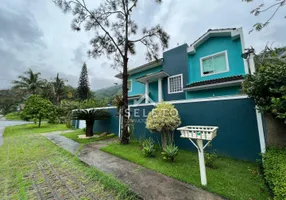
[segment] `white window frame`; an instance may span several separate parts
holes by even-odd
[[[229,68],[228,54],[227,50],[220,52],[210,55],[200,58],[200,63],[201,77],[209,76],[222,73],[228,72],[230,71]],[[220,55],[223,55],[221,54],[225,55],[226,66],[226,70],[214,73],[206,74],[203,73],[203,60],[207,60],[206,59]]]
[[[178,74],[176,75],[175,75],[168,77],[168,94],[172,94],[185,92],[183,90],[183,74]],[[170,89],[170,79],[176,77],[177,77],[180,76],[181,78],[181,91],[171,92]]]
[[[130,81],[131,82],[130,86],[131,84],[131,88],[128,88],[128,93],[129,92],[132,92],[132,80],[131,78],[130,80],[128,80],[128,82]],[[128,87],[128,83],[127,84],[127,88]]]

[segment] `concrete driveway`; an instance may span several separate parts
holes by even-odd
[[[1,115],[0,118],[0,147],[3,143],[3,134],[5,127],[10,126],[19,125],[29,123],[31,122],[21,121],[9,121],[4,118],[1,118]]]

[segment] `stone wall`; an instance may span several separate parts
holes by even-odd
[[[268,146],[273,145],[278,147],[285,146],[286,146],[286,124],[284,124],[283,120],[280,120],[273,117],[272,115],[268,114],[264,114],[265,123],[266,133],[266,142]]]

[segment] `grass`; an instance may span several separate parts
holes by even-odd
[[[262,199],[264,200],[269,198],[269,193],[264,181],[263,175],[259,173],[259,164],[244,161],[240,161],[224,157],[219,157],[215,162],[217,169],[211,169],[207,168],[207,173],[208,185],[203,188],[211,192],[216,193],[224,197],[234,200],[247,200],[251,199],[258,200]],[[179,180],[202,188],[200,181],[199,163],[198,162],[197,153],[181,150],[176,158],[174,163],[164,161],[159,150],[154,153],[155,157],[145,157],[142,152],[139,143],[133,141],[128,145],[122,145],[114,143],[100,149],[103,151],[133,162]]]
[[[39,129],[37,124],[28,124],[16,126],[9,127],[5,129],[4,136],[7,137],[13,136],[28,135],[41,133],[57,131],[68,130],[68,129],[65,124],[55,124],[43,123]]]
[[[104,135],[99,137],[95,137],[87,139],[80,139],[79,140],[78,135],[82,135],[85,134],[82,129],[77,129],[79,130],[76,130],[72,132],[62,134],[62,136],[64,136],[77,142],[83,144],[87,144],[93,142],[107,139],[115,137],[115,135],[113,134]],[[97,134],[99,134],[98,132]]]
[[[22,120],[19,113],[17,112],[13,112],[11,113],[7,113],[9,114],[5,115],[5,118],[8,120]]]
[[[23,126],[9,127],[5,129],[4,145],[0,147],[0,161],[1,165],[0,176],[0,190],[1,198],[6,199],[19,199],[23,200],[30,199],[38,199],[40,195],[42,200],[50,198],[52,194],[57,193],[57,195],[63,199],[74,199],[70,190],[81,196],[76,199],[135,199],[135,197],[129,190],[127,186],[120,183],[114,177],[107,175],[92,167],[90,167],[83,163],[75,156],[57,146],[38,133],[41,133],[52,130],[62,130],[62,126],[55,125],[41,128],[36,128],[32,126],[22,125]],[[32,134],[33,131],[37,134]],[[89,196],[92,195],[97,198]],[[78,189],[82,187],[83,189]]]

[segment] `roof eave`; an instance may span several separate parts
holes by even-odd
[[[198,86],[190,87],[188,87],[184,88],[184,91],[198,91],[202,90],[213,89],[225,87],[237,86],[241,85],[241,84],[244,80],[242,79],[240,80],[230,81],[226,82],[211,84]]]
[[[152,69],[150,68],[156,67],[162,64],[163,62],[163,58],[159,59],[153,61],[140,66],[129,70],[128,73],[130,75],[143,71],[147,70],[148,69]],[[117,78],[123,79],[122,78],[122,73],[120,73],[114,76]]]

